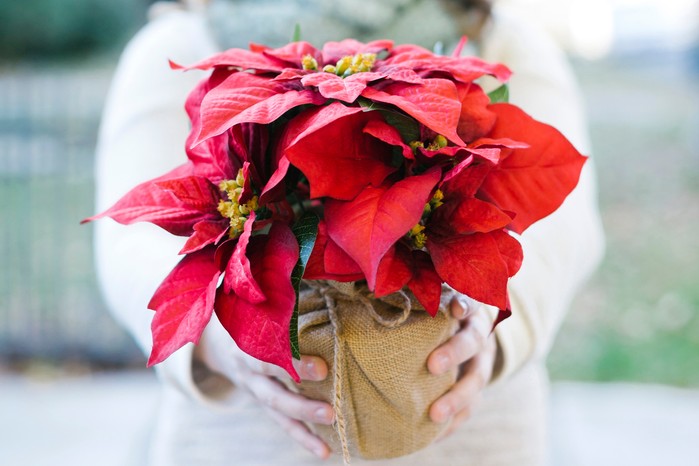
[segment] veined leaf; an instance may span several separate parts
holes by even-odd
[[[506,84],[504,84],[487,94],[490,100],[490,104],[499,103],[509,103],[509,86]]]
[[[298,339],[298,304],[300,283],[317,238],[318,232],[319,217],[315,213],[308,212],[293,226],[292,231],[299,244],[299,258],[291,276],[291,282],[295,292],[296,300],[289,328],[292,354],[293,358],[300,359],[300,353]]]

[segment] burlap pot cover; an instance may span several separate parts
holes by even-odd
[[[309,398],[327,401],[335,407],[336,421],[334,426],[312,425],[314,431],[348,462],[350,455],[370,459],[391,458],[406,455],[429,445],[445,427],[429,420],[429,406],[455,383],[456,371],[439,376],[429,374],[426,365],[427,356],[438,346],[454,334],[459,323],[449,315],[448,305],[455,292],[447,287],[443,289],[440,311],[433,319],[410,293],[401,292],[379,299],[374,298],[363,284],[317,281],[309,281],[302,284],[299,303],[299,341],[301,354],[322,356],[329,364],[329,376],[322,382],[304,381],[294,388]]]

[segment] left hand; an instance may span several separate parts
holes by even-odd
[[[497,343],[492,328],[493,324],[492,317],[484,309],[477,309],[477,303],[460,302],[456,298],[451,302],[450,309],[453,316],[461,322],[461,328],[454,336],[431,353],[427,361],[428,370],[433,374],[438,375],[457,368],[460,374],[456,383],[450,390],[432,404],[429,414],[433,422],[440,423],[449,422],[449,426],[440,438],[448,436],[462,423],[468,418],[479,401],[483,390],[492,377],[497,351]]]

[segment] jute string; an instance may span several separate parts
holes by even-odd
[[[335,297],[338,296],[338,291],[330,288],[324,288],[320,290],[323,295],[328,311],[329,318],[334,330],[334,352],[333,363],[334,367],[333,388],[333,407],[335,414],[335,426],[341,445],[344,465],[349,465],[351,460],[348,442],[345,418],[343,407],[343,370],[344,362],[341,335],[341,325],[336,308],[337,304]],[[401,307],[402,313],[392,319],[386,318],[377,312],[371,302],[367,297],[360,295],[355,296],[373,318],[382,325],[388,328],[395,328],[402,324],[409,317],[411,309],[411,299],[401,290],[399,294],[403,301]]]

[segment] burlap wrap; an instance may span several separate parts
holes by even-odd
[[[449,316],[448,305],[454,292],[446,287],[443,291],[441,309],[435,318],[431,317],[410,293],[399,292],[380,299],[373,298],[365,285],[327,281],[309,281],[302,284],[299,303],[299,339],[301,354],[322,356],[329,363],[329,376],[322,382],[303,382],[295,388],[307,397],[326,401],[335,407],[336,421],[334,426],[313,425],[313,429],[338,453],[342,452],[346,463],[351,455],[371,459],[391,458],[406,455],[429,445],[445,426],[431,422],[428,414],[430,405],[455,383],[456,372],[435,376],[428,372],[426,362],[428,354],[457,331],[458,323]]]

